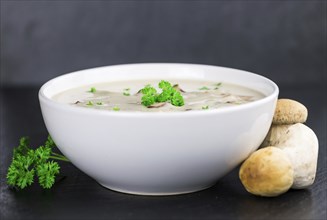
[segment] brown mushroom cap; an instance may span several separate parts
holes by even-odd
[[[293,178],[294,172],[291,161],[283,150],[275,147],[265,147],[267,148],[260,149],[251,154],[247,160],[245,160],[240,169],[239,173],[239,177],[246,190],[251,193],[255,195],[270,197],[277,196],[289,190],[293,183]]]
[[[275,124],[288,124],[303,123],[307,120],[308,112],[306,107],[302,104],[301,103],[294,100],[288,99],[278,99],[272,123]]]

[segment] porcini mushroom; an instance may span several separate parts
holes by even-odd
[[[267,148],[260,149],[251,154],[249,157],[242,165],[239,172],[239,177],[246,190],[251,193],[255,195],[270,197],[277,196],[289,190],[293,183],[293,179],[294,171],[290,160],[285,153],[281,149],[274,147],[265,147]]]
[[[301,123],[297,123],[292,125],[272,125],[268,134],[262,144],[262,147],[271,146],[277,147],[285,152],[290,159],[292,163],[294,171],[294,179],[293,184],[291,188],[298,189],[305,188],[313,184],[315,178],[317,166],[318,154],[318,140],[314,132],[307,126]]]
[[[276,108],[271,127],[265,139],[261,145],[261,148],[252,154],[246,159],[242,165],[239,173],[242,183],[249,192],[256,195],[267,196],[275,196],[287,191],[287,183],[280,179],[281,183],[271,178],[279,168],[281,173],[286,168],[275,163],[285,164],[285,157],[289,159],[293,172],[292,182],[290,187],[294,189],[299,189],[306,188],[313,184],[315,178],[317,166],[319,145],[317,137],[311,129],[302,123],[307,120],[308,113],[306,107],[297,101],[289,99],[278,99]],[[279,153],[269,154],[268,152],[275,151],[271,149],[279,149]],[[254,176],[260,171],[260,178]],[[262,167],[268,165],[270,169]],[[280,161],[274,156],[279,156]],[[277,184],[283,184],[284,188]],[[268,172],[263,175],[262,172]]]
[[[289,99],[278,99],[277,102],[275,111],[272,123],[275,124],[285,124],[304,123],[307,119],[308,113],[307,109],[304,105],[297,101]]]

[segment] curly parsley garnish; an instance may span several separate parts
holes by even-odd
[[[28,137],[22,137],[18,147],[14,148],[12,161],[8,169],[7,176],[6,176],[8,185],[19,188],[19,189],[23,189],[29,186],[34,182],[35,176],[38,176],[38,181],[41,187],[45,189],[51,188],[54,184],[56,175],[59,174],[60,167],[58,163],[53,160],[69,161],[65,156],[56,153],[51,150],[56,146],[49,135],[48,138],[43,146],[41,146],[34,150],[30,148],[29,143]]]
[[[142,102],[141,103],[145,106],[149,106],[153,104],[157,101],[157,90],[153,87],[150,85],[146,85],[141,91],[143,95],[141,99]]]
[[[141,103],[145,106],[147,107],[155,103],[168,102],[175,106],[182,106],[184,105],[184,101],[183,97],[180,93],[180,92],[175,89],[168,81],[160,80],[158,87],[163,91],[159,94],[158,94],[156,89],[150,85],[146,85],[141,91],[143,95],[141,99]]]

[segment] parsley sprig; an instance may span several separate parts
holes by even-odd
[[[145,106],[149,106],[155,103],[166,102],[170,102],[172,105],[177,106],[182,106],[184,105],[184,101],[183,97],[180,92],[175,89],[168,81],[161,80],[159,83],[159,88],[163,91],[159,94],[158,94],[156,89],[150,85],[146,85],[141,91],[143,95],[141,99],[141,103]]]
[[[31,185],[34,181],[36,176],[38,177],[38,181],[41,187],[45,189],[51,188],[54,184],[56,175],[59,174],[60,168],[59,164],[53,160],[69,161],[66,157],[60,154],[53,152],[52,149],[56,146],[54,142],[49,135],[44,145],[41,146],[34,150],[30,148],[29,139],[28,137],[21,137],[18,147],[14,148],[12,161],[8,169],[7,176],[7,181],[8,185],[19,188],[19,189],[23,189]]]

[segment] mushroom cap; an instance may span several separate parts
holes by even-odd
[[[270,197],[277,196],[289,190],[293,183],[293,177],[294,173],[291,161],[283,150],[273,147],[267,147],[258,150],[251,154],[244,162],[241,166],[239,173],[239,177],[243,185],[247,191],[255,195]]]
[[[308,112],[306,107],[302,104],[301,103],[294,100],[288,99],[278,99],[272,123],[275,124],[286,124],[303,123],[307,120]]]

